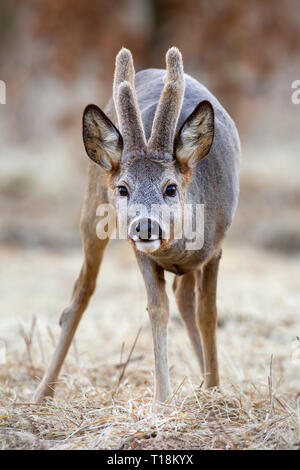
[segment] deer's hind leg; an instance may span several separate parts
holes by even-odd
[[[201,340],[198,328],[196,324],[196,313],[195,290],[196,280],[194,270],[183,275],[174,277],[173,289],[178,308],[187,332],[201,370],[202,374],[204,374],[204,364]]]
[[[92,163],[89,168],[88,177],[88,186],[83,207],[80,226],[84,253],[84,261],[78,278],[75,284],[70,306],[62,313],[60,320],[61,334],[50,364],[35,394],[35,402],[39,402],[45,397],[54,395],[56,381],[73,338],[78,325],[83,314],[95,289],[97,275],[101,263],[105,248],[109,239],[101,240],[97,237],[96,230],[96,211],[99,204],[107,202],[106,197],[105,183],[102,179],[103,186],[101,186],[101,171]]]
[[[205,370],[205,387],[207,388],[220,385],[219,384],[218,359],[217,354],[216,331],[217,327],[217,312],[216,299],[217,283],[219,263],[222,253],[220,250],[202,269],[202,271],[197,272],[196,305],[196,320],[200,333],[203,347]]]

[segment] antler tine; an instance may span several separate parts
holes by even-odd
[[[124,145],[124,154],[139,150],[146,150],[146,142],[144,130],[140,111],[136,95],[134,82],[135,76],[135,72],[131,53],[128,49],[122,48],[116,58],[113,92],[113,96],[117,115],[121,132],[123,137]]]
[[[173,154],[173,144],[176,128],[182,105],[185,87],[185,83],[183,65],[181,53],[176,47],[171,47],[166,54],[166,66],[167,70],[164,87],[156,110],[153,122],[151,136],[148,143],[148,147],[151,149],[166,153]]]
[[[115,66],[114,80],[113,89],[113,95],[115,104],[117,103],[117,99],[118,89],[119,86],[122,82],[127,81],[134,87],[134,83],[135,73],[132,55],[130,51],[126,48],[122,48],[119,52],[116,57]]]

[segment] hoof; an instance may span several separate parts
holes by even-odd
[[[41,383],[38,387],[34,395],[34,403],[41,403],[45,398],[54,396],[54,388],[53,388],[48,385],[41,382]]]
[[[166,390],[161,391],[161,393],[156,392],[155,394],[154,401],[157,405],[166,405],[172,397],[172,392],[170,388],[169,388]]]

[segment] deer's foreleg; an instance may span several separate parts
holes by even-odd
[[[45,396],[53,396],[56,382],[59,373],[81,318],[95,289],[97,275],[102,259],[105,248],[109,239],[101,240],[97,237],[96,230],[96,211],[99,201],[95,199],[96,189],[96,184],[93,179],[95,175],[89,172],[89,183],[81,220],[81,232],[84,251],[84,260],[80,274],[75,284],[70,306],[62,313],[60,320],[61,334],[50,364],[41,382],[36,391],[34,398],[36,402],[40,402]]]
[[[168,354],[167,351],[167,329],[169,314],[169,307],[168,298],[165,289],[164,270],[153,261],[142,254],[137,254],[138,262],[143,275],[147,293],[148,311],[149,317],[151,322],[153,339],[155,366],[155,400],[159,402],[164,402],[169,398],[171,391],[169,381]]]
[[[195,276],[194,271],[185,274],[174,278],[173,288],[178,308],[189,337],[202,373],[204,375],[204,362],[200,334],[196,324],[195,290]]]

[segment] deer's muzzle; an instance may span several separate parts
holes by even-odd
[[[160,246],[162,238],[162,230],[159,223],[154,219],[147,218],[137,218],[133,220],[130,224],[128,232],[129,238],[135,242],[137,248],[141,251],[148,252],[152,252],[157,250]]]

